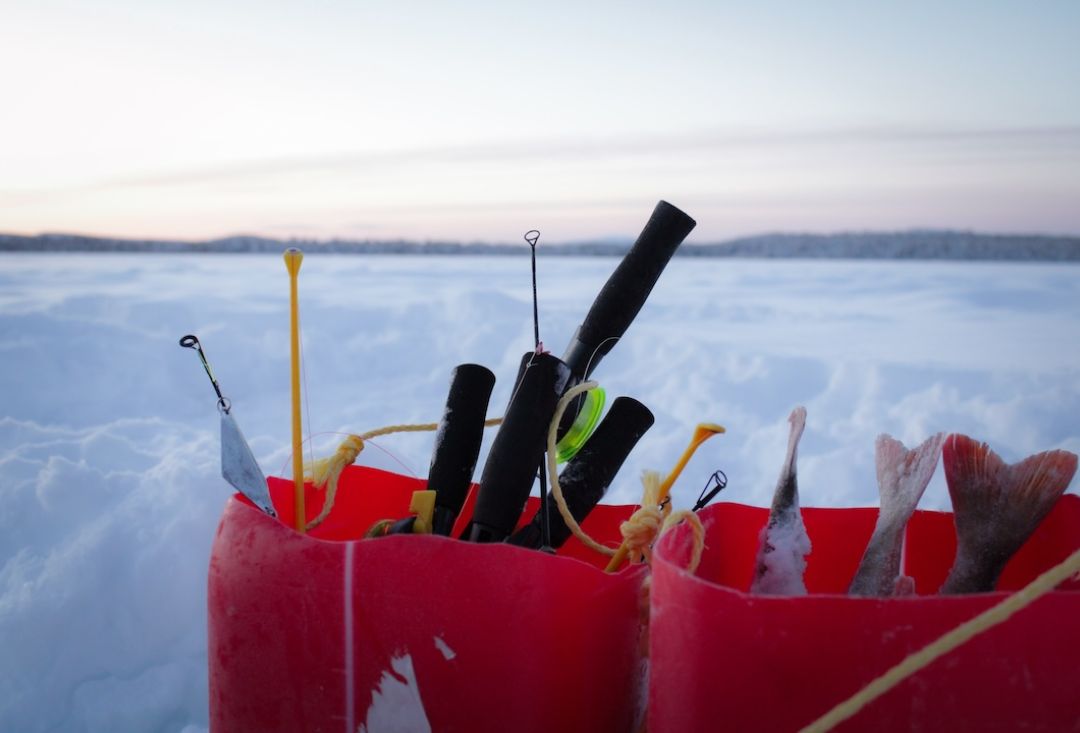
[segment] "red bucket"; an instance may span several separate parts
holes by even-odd
[[[913,652],[1003,599],[1080,548],[1080,496],[1064,496],[1036,533],[1007,566],[995,593],[943,597],[928,595],[890,599],[855,598],[844,595],[877,519],[877,509],[803,509],[804,522],[812,543],[805,579],[810,595],[801,598],[748,595],[761,530],[769,510],[734,504],[717,504],[702,511],[707,547],[696,577],[686,571],[691,539],[687,526],[679,526],[662,538],[654,552],[650,636],[651,679],[648,716],[650,733],[720,730],[747,731],[795,731],[809,724]],[[1080,731],[1080,582],[1074,579],[910,677],[837,727],[839,731],[900,731],[965,730],[980,731]],[[952,514],[919,511],[908,525],[904,572],[915,578],[917,593],[934,594],[950,569],[956,548]]]
[[[237,494],[227,504],[213,545],[209,576],[209,669],[211,729],[216,733],[267,731],[362,731],[397,730],[472,731],[632,731],[640,720],[644,703],[644,665],[639,657],[641,567],[610,576],[597,569],[606,560],[571,539],[557,557],[506,545],[478,545],[436,536],[414,535],[358,540],[377,519],[405,517],[412,491],[424,488],[424,481],[355,466],[343,472],[334,510],[325,522],[305,536],[291,529],[291,481],[270,479],[271,494],[282,511],[280,521],[268,517]],[[584,524],[601,541],[618,542],[618,525],[635,507],[599,506]],[[320,511],[323,494],[307,487],[306,502],[311,517]]]

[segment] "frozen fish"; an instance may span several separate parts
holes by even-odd
[[[806,409],[800,406],[794,409],[789,417],[790,429],[786,458],[777,484],[767,524],[762,531],[754,578],[751,585],[751,592],[775,595],[805,595],[807,591],[803,578],[806,566],[805,556],[811,551],[811,545],[802,520],[798,498],[796,463],[798,445],[805,427]]]

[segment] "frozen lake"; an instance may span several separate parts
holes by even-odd
[[[0,257],[0,349],[4,390],[0,419],[0,608],[0,730],[198,730],[206,726],[205,571],[213,531],[228,489],[219,474],[215,396],[193,352],[178,347],[180,335],[197,334],[266,474],[289,475],[288,279],[280,256],[26,254]],[[937,431],[962,432],[989,443],[1009,462],[1051,447],[1080,452],[1080,265],[693,259],[672,261],[636,322],[594,373],[610,396],[630,395],[650,406],[657,418],[615,481],[607,501],[634,503],[641,469],[669,470],[698,422],[719,422],[729,430],[701,448],[673,491],[676,507],[690,506],[711,471],[722,469],[730,479],[725,500],[767,504],[787,445],[786,416],[799,403],[809,410],[798,480],[804,506],[875,505],[873,439],[885,431],[911,445]],[[464,361],[485,364],[499,377],[488,414],[502,414],[518,361],[533,341],[529,260],[522,258],[321,256],[308,251],[300,275],[306,399],[305,427],[317,456],[332,452],[342,435],[394,423],[438,420],[451,368]],[[545,345],[559,355],[618,260],[593,258],[539,259],[540,330]],[[384,437],[359,462],[423,476],[430,456],[431,434]],[[939,468],[921,507],[948,509],[948,497]]]

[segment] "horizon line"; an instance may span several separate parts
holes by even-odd
[[[35,234],[5,231],[0,231],[0,238],[39,239],[82,239],[106,242],[110,241],[137,244],[177,244],[194,246],[220,244],[236,240],[253,240],[286,244],[299,242],[320,246],[332,245],[399,244],[419,246],[470,246],[517,247],[518,242],[474,239],[423,239],[404,237],[369,238],[347,237],[326,238],[293,236],[285,238],[251,233],[237,233],[197,239],[183,238],[122,236],[58,231],[41,231]],[[709,247],[771,237],[814,237],[819,238],[863,236],[930,235],[957,235],[987,238],[1080,240],[1080,232],[1064,233],[992,231],[969,228],[908,227],[896,229],[846,229],[827,231],[797,230],[782,230],[762,231],[702,242],[685,242],[686,246]],[[616,247],[633,245],[637,236],[612,234],[603,236],[544,242],[549,246],[593,246],[600,245]]]

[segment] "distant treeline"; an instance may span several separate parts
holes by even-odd
[[[866,232],[827,234],[766,234],[711,244],[686,244],[677,252],[679,256],[768,258],[907,259],[1048,261],[1080,261],[1080,237],[1029,235],[995,235],[956,231],[920,231]],[[280,253],[289,246],[325,253],[360,254],[525,255],[530,251],[526,244],[507,244],[357,240],[280,240],[249,236],[238,236],[199,242],[183,241],[115,239],[62,234],[27,236],[0,234],[0,251],[65,252],[258,253]],[[628,250],[630,241],[622,243],[592,242],[539,246],[538,254],[561,256],[620,256]]]

